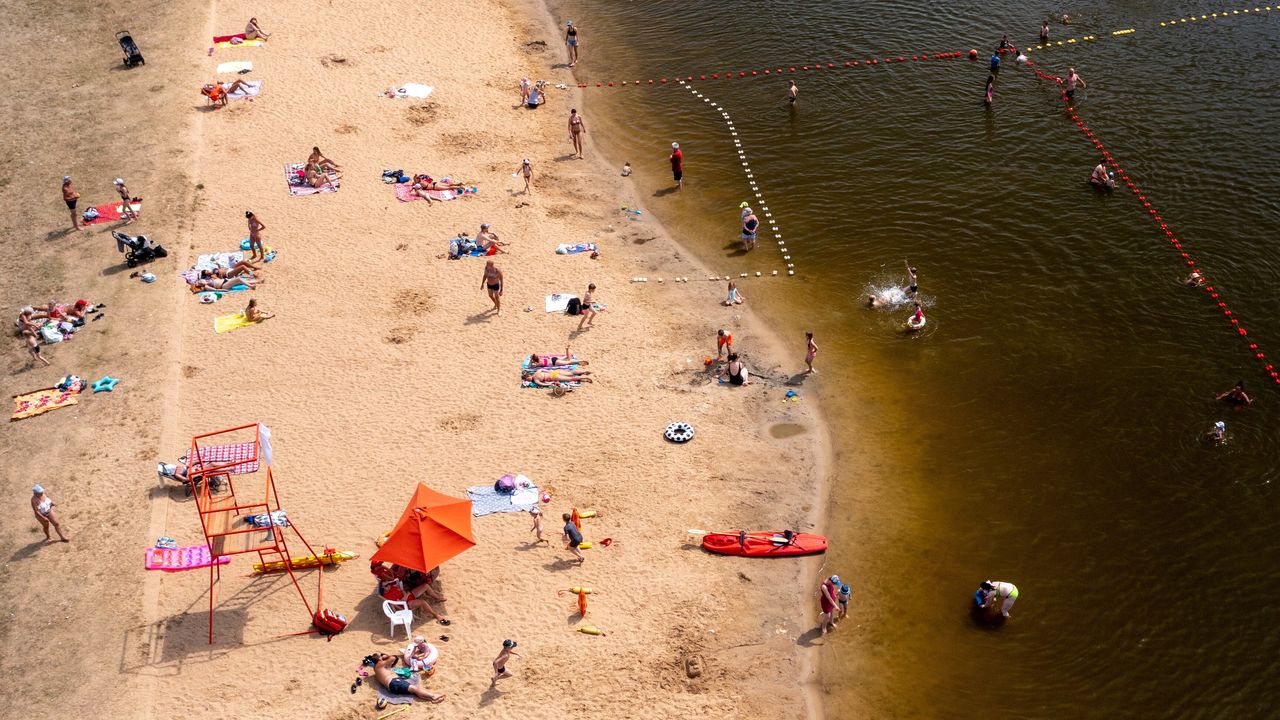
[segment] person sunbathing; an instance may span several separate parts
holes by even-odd
[[[585,365],[590,364],[585,360],[574,360],[569,347],[567,345],[565,353],[560,355],[548,354],[540,356],[535,353],[530,354],[529,365],[536,368],[572,364]]]
[[[336,174],[331,175],[324,165],[320,163],[307,162],[304,166],[304,179],[307,184],[314,188],[320,188],[327,184],[332,184],[332,181],[341,177]]]
[[[415,189],[420,186],[424,190],[434,190],[438,191],[457,190],[465,190],[467,186],[465,183],[456,182],[452,182],[447,178],[436,180],[425,174],[414,175],[413,181]]]
[[[216,291],[228,292],[241,285],[253,290],[261,281],[242,277],[224,278],[209,277],[199,279],[190,286],[192,294],[201,292]]]
[[[225,87],[217,81],[203,86],[201,91],[208,99],[208,103],[212,105],[220,104],[222,106],[226,106],[228,102],[228,96],[242,90],[246,95],[250,90],[250,86],[243,80],[237,79],[228,86]]]
[[[391,695],[407,695],[434,703],[442,702],[446,695],[428,691],[420,685],[413,685],[409,679],[396,676],[392,669],[399,663],[400,657],[380,653],[374,667],[374,676],[387,690]]]
[[[258,23],[256,16],[248,21],[244,34],[247,40],[259,40],[266,41],[270,35],[262,30]]]
[[[257,298],[250,299],[243,311],[243,314],[248,322],[260,322],[275,317],[273,313],[259,309],[257,305]]]
[[[508,252],[500,248],[507,245],[507,243],[500,241],[496,233],[492,232],[489,223],[482,223],[477,238],[477,245],[488,255]]]
[[[341,167],[323,155],[318,147],[314,146],[307,162],[308,165],[317,165],[325,171],[331,171],[336,172],[341,170]]]
[[[553,387],[562,386],[574,382],[594,382],[590,371],[560,368],[562,369],[541,369],[522,372],[522,380],[529,382],[538,387]]]

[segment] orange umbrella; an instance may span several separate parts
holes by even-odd
[[[434,491],[419,483],[412,497],[399,520],[380,549],[371,558],[372,563],[386,562],[423,572],[429,572],[444,562],[475,545],[471,524],[472,504],[470,500],[452,497]]]

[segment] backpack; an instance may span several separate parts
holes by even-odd
[[[575,297],[569,299],[566,311],[566,315],[576,316],[580,314],[581,310],[581,302],[579,298]]]
[[[495,483],[494,488],[497,493],[510,495],[514,493],[516,489],[515,479],[512,475],[508,474],[498,479]]]
[[[328,640],[339,634],[347,627],[348,623],[347,619],[341,614],[331,610],[318,610],[313,616],[313,624],[320,634],[325,635]]]

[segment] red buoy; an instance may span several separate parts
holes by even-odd
[[[971,49],[969,52],[969,58],[972,60],[976,60],[978,57],[978,51],[975,49]]]

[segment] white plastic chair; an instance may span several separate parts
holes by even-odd
[[[413,639],[412,624],[414,617],[414,613],[404,601],[383,600],[383,611],[390,621],[389,637],[393,639],[396,625],[404,625],[407,639]]]

